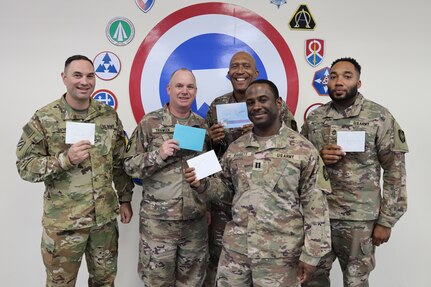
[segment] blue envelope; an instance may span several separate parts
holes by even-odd
[[[250,119],[248,118],[248,114],[247,107],[245,102],[240,102],[242,103],[238,103],[220,104],[216,105],[216,110],[218,122],[222,124],[226,128],[238,128],[251,123]]]
[[[179,146],[181,149],[185,149],[198,151],[202,151],[206,132],[206,129],[193,127],[177,124],[176,123],[174,131],[173,139],[179,142]]]

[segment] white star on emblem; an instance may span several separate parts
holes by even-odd
[[[286,4],[287,2],[287,0],[271,0],[271,4],[277,5],[278,9],[282,4]]]

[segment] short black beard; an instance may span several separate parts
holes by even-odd
[[[337,103],[338,104],[343,105],[343,103],[349,102],[357,95],[358,91],[357,87],[355,86],[347,91],[346,96],[346,97],[342,99],[338,99],[334,97],[335,89],[333,90],[329,90],[329,95],[333,102]]]

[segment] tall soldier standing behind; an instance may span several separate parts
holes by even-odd
[[[133,177],[144,180],[140,214],[140,235],[138,272],[146,286],[155,287],[159,286],[196,287],[202,286],[205,275],[208,248],[207,241],[207,227],[205,195],[190,187],[184,178],[183,171],[187,166],[187,160],[198,155],[196,151],[180,149],[177,141],[173,139],[173,131],[176,124],[205,128],[205,120],[190,110],[197,92],[196,81],[194,76],[190,70],[183,68],[177,70],[172,74],[167,89],[170,101],[163,108],[145,115],[136,128],[129,142],[125,163],[125,171]]]
[[[212,102],[206,117],[206,121],[211,139],[212,147],[220,160],[229,145],[243,134],[251,130],[252,124],[243,126],[242,128],[236,128],[224,129],[222,125],[218,123],[217,119],[216,106],[220,104],[236,103],[245,101],[245,92],[249,84],[256,79],[259,73],[256,67],[255,59],[248,53],[244,51],[240,51],[233,55],[230,62],[228,74],[233,88],[233,91],[217,98]],[[222,240],[223,234],[227,221],[231,220],[231,203],[211,203],[210,207],[211,211],[211,223],[209,227],[209,252],[210,256],[207,271],[207,276],[204,283],[205,287],[213,287],[217,271],[217,267],[222,247]],[[292,114],[283,100],[280,115],[281,120],[290,128],[297,131],[297,125]]]
[[[330,286],[329,274],[333,261],[338,258],[343,274],[344,286],[368,286],[368,276],[375,266],[375,247],[388,241],[390,236],[392,227],[405,212],[407,207],[405,155],[408,150],[404,134],[397,122],[387,109],[365,98],[357,91],[361,86],[360,74],[361,68],[357,61],[351,58],[342,58],[333,62],[328,82],[329,94],[332,101],[313,111],[308,117],[301,131],[319,150],[328,170],[333,192],[327,196],[330,212],[333,250],[321,262],[316,278],[303,286],[323,287]],[[345,152],[337,143],[337,135],[339,131],[350,132],[365,132],[365,150],[361,152]],[[381,170],[383,170],[383,191],[380,186]]]
[[[83,254],[85,253],[89,275],[88,286],[113,286],[117,269],[118,241],[118,228],[116,218],[119,210],[122,223],[129,223],[132,216],[131,201],[133,185],[132,179],[124,172],[122,164],[125,147],[125,140],[122,124],[116,112],[110,107],[91,99],[91,95],[95,87],[95,74],[92,61],[85,56],[75,55],[66,60],[62,78],[67,90],[61,98],[36,111],[31,120],[24,126],[22,135],[17,147],[17,166],[20,176],[29,182],[45,182],[42,243],[41,249],[47,275],[46,286],[75,286],[77,276]],[[71,145],[65,143],[66,122],[95,123],[95,140],[93,145],[86,139]],[[111,185],[113,181],[118,194]]]

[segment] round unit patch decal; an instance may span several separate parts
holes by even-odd
[[[196,77],[198,89],[196,99],[191,109],[205,118],[209,106],[213,99],[233,90],[227,75],[230,60],[233,54],[239,51],[246,51],[253,55],[256,60],[260,78],[269,79],[277,85],[281,96],[285,99],[291,111],[295,114],[298,98],[298,76],[295,62],[291,52],[286,42],[276,29],[267,21],[252,11],[237,5],[222,3],[203,3],[189,6],[172,13],[158,23],[143,40],[135,56],[131,70],[129,88],[131,104],[135,119],[138,123],[144,114],[160,108],[169,101],[166,89],[171,73],[180,67],[185,67],[193,71]]]

